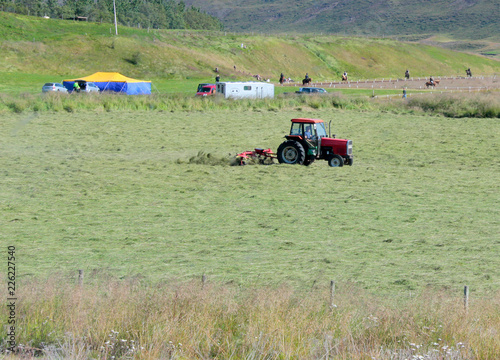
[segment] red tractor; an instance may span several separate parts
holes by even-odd
[[[277,156],[279,163],[290,164],[300,164],[308,166],[317,159],[326,159],[331,167],[340,167],[344,165],[353,165],[352,140],[340,139],[332,138],[327,134],[324,121],[319,119],[298,118],[291,120],[292,124],[290,134],[285,136],[286,140],[278,147]]]

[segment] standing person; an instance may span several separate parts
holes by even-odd
[[[279,81],[282,86],[284,82],[284,76],[282,72],[280,75]]]
[[[406,99],[407,97],[406,88],[403,88],[403,97],[401,98]]]
[[[215,81],[218,82],[220,81],[220,76],[218,73],[215,78]]]
[[[78,83],[78,82],[75,81],[73,87],[73,91],[76,92],[80,92],[80,87]]]
[[[405,74],[405,78],[408,79],[409,79],[410,75],[409,76],[409,71],[410,70],[406,69]]]

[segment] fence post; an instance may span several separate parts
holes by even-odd
[[[466,312],[468,311],[469,295],[469,288],[468,286],[464,286],[464,308]]]
[[[204,273],[202,276],[202,289],[204,288],[206,281],[206,276]]]
[[[332,279],[330,282],[330,308],[332,309],[336,307],[336,305],[334,303],[335,285],[335,283]]]
[[[80,269],[79,271],[78,269],[78,285],[81,286],[82,286],[83,282],[84,275],[84,271]]]

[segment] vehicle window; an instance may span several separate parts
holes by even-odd
[[[304,135],[305,138],[308,139],[312,139],[315,134],[315,130],[313,128],[311,124],[305,124]]]
[[[44,86],[53,86],[53,84],[51,83],[45,83]]]
[[[292,126],[291,130],[290,135],[298,135],[302,136],[302,124],[298,123],[293,123]]]
[[[201,90],[201,92],[210,92],[211,91],[211,87],[203,87]]]
[[[317,125],[316,123],[316,128],[318,137],[327,137],[326,129],[325,128],[324,123],[318,123]]]
[[[252,87],[250,86],[244,86],[244,90],[251,90]]]

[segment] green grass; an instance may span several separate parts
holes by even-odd
[[[499,130],[496,119],[451,119],[446,117],[332,110],[276,111],[271,108],[250,110],[130,112],[126,111],[91,111],[68,113],[0,114],[2,153],[1,164],[3,183],[1,194],[2,244],[16,246],[18,253],[19,279],[22,283],[28,277],[43,278],[57,272],[73,275],[80,268],[87,272],[100,271],[120,277],[141,277],[153,282],[175,278],[190,279],[207,273],[214,281],[232,281],[243,284],[279,284],[285,282],[301,288],[309,286],[315,281],[352,281],[369,290],[392,294],[431,287],[457,289],[467,283],[476,293],[486,293],[499,288],[498,240],[498,147],[495,140]],[[229,155],[259,147],[276,149],[289,128],[289,119],[298,116],[317,117],[333,121],[333,133],[354,140],[355,166],[333,169],[322,161],[307,167],[278,165],[237,167],[190,163],[189,159],[201,150],[224,163]]]
[[[156,94],[144,96],[130,96],[106,93],[102,94],[33,94],[25,93],[20,96],[0,93],[0,112],[29,113],[64,112],[69,113],[94,111],[98,112],[123,111],[184,111],[197,112],[229,110],[238,111],[280,111],[294,109],[300,111],[311,109],[335,109],[371,111],[376,110],[398,114],[416,114],[431,113],[453,118],[471,117],[476,118],[498,118],[500,114],[500,105],[495,91],[486,92],[472,96],[465,94],[434,94],[423,91],[412,91],[407,102],[400,99],[401,93],[397,90],[342,89],[330,89],[329,94],[319,95],[299,95],[294,92],[295,87],[287,87],[288,91],[280,87],[281,93],[270,99],[255,100],[251,99],[234,101],[226,100],[221,96],[209,97],[197,97],[192,94]]]

